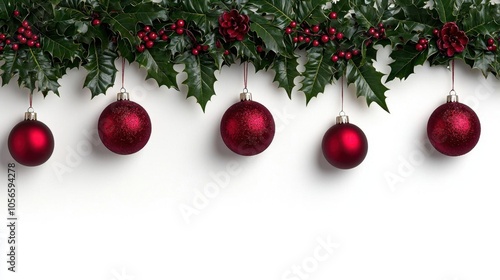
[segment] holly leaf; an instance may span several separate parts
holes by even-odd
[[[331,64],[330,56],[325,55],[324,52],[317,52],[311,51],[307,53],[307,58],[308,60],[305,65],[305,70],[302,74],[303,78],[301,90],[306,96],[306,104],[308,104],[313,97],[317,97],[318,94],[324,92],[325,87],[333,82],[333,76],[334,72],[333,68]]]
[[[356,88],[357,97],[363,96],[366,98],[368,106],[373,102],[377,103],[380,107],[389,112],[386,102],[385,92],[389,89],[383,85],[382,81],[383,74],[379,72],[374,68],[372,64],[368,63],[361,65],[357,65],[353,60],[349,60],[346,67],[347,75],[347,80],[348,84],[354,84]]]
[[[472,36],[486,35],[489,36],[494,33],[500,30],[499,24],[495,22],[495,19],[489,6],[482,5],[475,8],[470,9],[468,15],[464,18],[462,22],[463,28],[467,35]]]
[[[426,61],[428,56],[428,52],[420,52],[416,50],[414,46],[406,45],[400,50],[394,50],[390,56],[394,61],[390,63],[391,71],[386,81],[387,82],[391,81],[396,78],[404,80],[408,78],[414,71],[415,66],[419,65],[423,65]]]
[[[269,15],[273,17],[272,24],[276,26],[276,28],[283,30],[285,28],[294,20],[294,12],[293,5],[296,1],[294,0],[285,1],[279,0],[253,0],[249,1],[248,5],[255,7],[259,13]],[[305,1],[297,1],[299,2],[307,2]]]
[[[298,1],[297,6],[298,4],[297,10],[298,22],[306,22],[310,24],[317,24],[326,20],[327,18],[325,14],[323,9],[324,5],[331,1],[325,0],[309,0],[305,1]]]
[[[284,52],[284,33],[282,29],[277,28],[273,25],[268,23],[270,22],[260,17],[254,17],[250,26],[250,29],[256,33],[262,40],[267,49],[279,54]]]
[[[124,10],[124,14],[133,18],[136,23],[140,22],[146,25],[153,25],[154,20],[161,20],[166,21],[168,18],[167,14],[167,10],[161,9],[156,3],[150,2],[142,2],[137,5],[129,5],[125,6]]]
[[[496,59],[496,55],[495,55],[491,53],[482,53],[482,54],[475,58],[474,63],[472,67],[475,69],[479,69],[483,74],[486,78],[490,71],[492,71],[492,66],[494,63]]]
[[[434,1],[434,6],[439,16],[439,18],[443,23],[456,21],[457,18],[456,13],[456,0],[441,0],[437,1]]]
[[[88,72],[88,73],[84,82],[84,87],[88,87],[91,92],[92,98],[100,94],[105,94],[108,88],[113,87],[117,71],[114,63],[117,57],[116,53],[110,50],[99,48],[94,44],[89,47],[89,53],[87,57],[86,62],[83,66]]]
[[[20,63],[20,61],[19,56],[20,52],[5,52],[2,56],[3,63],[0,67],[2,71],[2,86],[3,86],[9,83],[12,78],[17,74],[19,73],[19,69],[23,68],[22,67],[22,63]]]
[[[238,57],[242,58],[243,61],[251,61],[254,65],[256,67],[256,71],[258,71],[262,69],[262,59],[256,49],[256,47],[254,43],[247,37],[242,41],[238,41],[234,43],[234,47],[236,48]]]
[[[29,88],[32,93],[37,86],[39,91],[45,96],[51,91],[57,95],[59,95],[58,90],[60,86],[57,79],[61,78],[60,72],[57,67],[52,62],[49,57],[47,57],[41,49],[37,49],[29,48],[27,51],[27,56],[19,73],[19,84]]]
[[[379,12],[376,7],[374,1],[356,0],[350,0],[351,6],[355,11],[356,19],[363,28],[368,29],[373,26],[377,26],[377,24],[381,22],[381,20],[383,13]]]
[[[214,86],[216,81],[215,72],[217,69],[214,62],[209,59],[202,59],[202,56],[194,56],[189,53],[185,53],[180,59],[180,62],[186,65],[185,70],[186,71],[188,78],[182,83],[188,87],[188,92],[187,97],[195,97],[204,112],[208,102],[215,93]]]
[[[297,69],[298,65],[299,65],[297,56],[290,58],[283,56],[277,57],[272,67],[275,72],[274,82],[278,82],[279,87],[283,88],[287,93],[290,99],[292,95],[292,91],[295,86],[295,82],[294,81],[297,76],[299,76],[299,73]]]
[[[147,79],[153,78],[157,82],[159,86],[166,86],[178,90],[177,80],[177,76],[178,72],[174,70],[174,63],[170,60],[170,56],[166,55],[165,52],[155,48],[145,51],[137,56],[136,60],[140,66],[145,68],[147,71]]]
[[[201,30],[205,33],[208,33],[216,27],[218,16],[212,9],[212,8],[206,0],[204,1],[196,0],[198,1],[187,0],[189,1],[183,1],[181,2],[183,9],[174,10],[171,15],[172,20],[180,19],[184,19],[187,23],[193,23]]]
[[[62,61],[66,60],[73,61],[76,57],[80,57],[80,52],[79,54],[80,47],[71,40],[66,37],[58,36],[53,38],[48,36],[42,36],[40,39],[41,45],[43,46],[43,50],[49,52],[53,57]]]
[[[191,43],[188,37],[186,36],[173,36],[170,40],[168,45],[167,48],[171,53],[172,56],[175,56],[180,53],[183,53],[185,50]]]

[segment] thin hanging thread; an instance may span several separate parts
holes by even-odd
[[[33,106],[33,93],[30,93],[29,96],[29,109],[32,109],[33,108],[32,104]]]
[[[248,62],[244,62],[243,69],[243,74],[244,78],[243,76],[244,84],[244,92],[247,92],[248,90],[247,85],[248,87]]]
[[[123,56],[122,61],[122,83],[121,90],[124,91],[125,91],[124,82],[125,84],[125,59]]]
[[[344,77],[342,74],[341,81],[341,110],[340,114],[346,113],[344,111]]]
[[[452,87],[451,92],[454,93],[455,91],[455,62],[453,59],[451,62],[452,66],[451,64],[452,80]]]

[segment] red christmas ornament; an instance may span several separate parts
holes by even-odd
[[[258,102],[252,101],[250,93],[241,93],[241,101],[231,106],[224,114],[221,121],[220,130],[223,141],[228,148],[239,155],[248,156],[256,155],[266,150],[273,140],[275,132],[275,123],[272,115],[267,108]]]
[[[445,155],[452,156],[460,156],[469,152],[475,147],[479,140],[481,131],[481,127],[479,119],[474,111],[468,106],[458,102],[458,95],[449,95],[447,102],[436,109],[430,116],[427,126],[427,134],[430,141],[436,150]]]
[[[327,161],[332,165],[340,169],[350,169],[359,165],[366,157],[368,149],[368,142],[364,133],[360,128],[353,124],[350,124],[347,116],[344,115],[337,117],[337,123],[328,130],[325,134],[322,141],[322,152]]]
[[[148,114],[144,108],[138,104],[129,100],[128,92],[119,92],[117,101],[107,106],[101,114],[98,121],[98,134],[103,144],[112,152],[122,155],[127,155],[135,153],[141,150],[147,143],[150,137],[152,129],[151,121]]]
[[[37,120],[37,116],[36,113],[28,111],[25,115],[25,120],[17,124],[10,133],[8,139],[8,148],[11,155],[19,164],[32,167],[40,165],[46,162],[51,156],[53,152],[55,144],[53,135],[50,129],[43,123]]]

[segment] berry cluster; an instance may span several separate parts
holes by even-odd
[[[0,51],[2,51],[8,46],[15,51],[19,50],[21,45],[25,45],[31,48],[33,47],[40,48],[41,46],[38,35],[34,33],[33,29],[28,21],[24,20],[18,28],[15,33],[13,38],[8,38],[6,34],[0,33]],[[15,17],[19,17],[20,15],[19,11],[15,10],[13,14]]]
[[[495,40],[492,38],[488,38],[486,43],[487,45],[487,50],[492,52],[496,52],[497,50],[497,46]]]
[[[376,28],[373,26],[369,28],[365,35],[369,38],[366,42],[367,47],[370,43],[371,45],[374,40],[385,39],[387,38],[386,33],[386,29],[383,23],[379,23]]]
[[[302,23],[299,29],[297,22],[293,21],[285,28],[285,33],[289,35],[293,35],[292,41],[297,44],[311,44],[311,46],[316,47],[320,46],[321,43],[325,44],[331,41],[340,41],[344,39],[344,35],[342,32],[338,32],[334,27],[329,27],[324,30],[323,31],[319,25],[311,25],[311,26],[306,23]],[[331,19],[336,19],[337,17],[336,13],[332,12],[330,16]]]
[[[427,39],[425,38],[420,38],[418,42],[415,46],[415,49],[420,52],[424,51],[424,50],[428,49],[428,43],[429,43]]]
[[[146,49],[150,49],[154,47],[156,41],[166,41],[170,38],[169,37],[166,33],[166,29],[161,29],[157,32],[158,31],[153,30],[153,27],[149,25],[145,25],[141,30],[137,32],[137,35],[141,41],[141,43],[136,47],[137,51],[141,53],[145,51]]]
[[[336,63],[340,61],[342,59],[346,61],[350,60],[351,59],[356,56],[359,56],[360,54],[360,50],[356,49],[346,51],[342,50],[337,51],[331,58],[332,62]]]

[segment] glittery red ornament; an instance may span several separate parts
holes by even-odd
[[[98,123],[98,134],[103,144],[112,152],[123,155],[127,155],[135,153],[141,150],[148,143],[152,129],[151,121],[148,114],[144,108],[138,104],[128,100],[128,93],[125,97],[121,98],[117,101],[107,106],[101,114]]]
[[[475,147],[479,140],[481,131],[481,127],[479,119],[474,111],[468,106],[458,102],[458,98],[455,94],[448,97],[448,102],[438,107],[430,116],[427,126],[427,134],[430,141],[436,150],[445,155],[452,156],[460,156],[469,152]]]
[[[43,123],[37,120],[36,119],[36,113],[28,112],[24,121],[17,124],[10,133],[8,139],[8,148],[11,155],[18,163],[27,166],[37,166],[46,162],[51,156],[53,152],[55,144],[53,135],[50,129]]]
[[[266,107],[259,103],[251,100],[251,98],[244,99],[242,94],[242,101],[231,106],[224,114],[221,121],[220,130],[222,139],[227,147],[234,152],[240,155],[247,156],[252,156],[260,153],[267,149],[274,137],[275,131],[275,123],[272,115]]]
[[[342,116],[337,118],[337,123],[328,130],[325,134],[322,141],[322,152],[327,161],[332,165],[340,169],[350,169],[359,165],[366,157],[368,149],[368,141],[363,131],[355,125],[349,123],[347,116]]]

